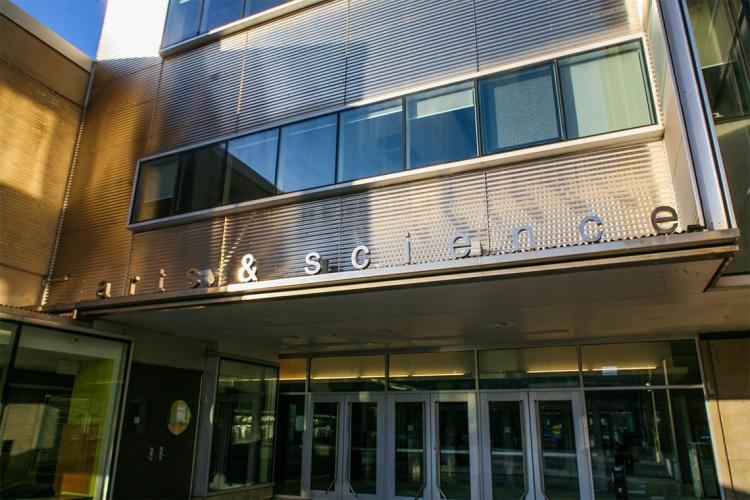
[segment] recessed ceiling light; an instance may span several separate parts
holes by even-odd
[[[509,321],[497,321],[490,325],[494,328],[503,328],[516,325],[514,324],[516,323]]]

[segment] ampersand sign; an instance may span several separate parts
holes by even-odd
[[[241,267],[238,273],[238,279],[240,283],[246,283],[252,281],[258,281],[257,274],[256,276],[257,267],[253,265],[255,262],[254,256],[251,254],[245,254],[242,258],[241,263]]]

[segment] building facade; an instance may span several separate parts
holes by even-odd
[[[744,498],[750,495],[750,393],[750,262],[748,258],[750,163],[750,6],[746,0],[556,0],[540,3],[506,0],[109,0],[97,60],[88,68],[11,6],[3,4],[3,104],[7,146],[3,154],[3,190],[31,193],[33,175],[45,181],[54,194],[36,194],[51,206],[33,241],[22,230],[41,202],[4,200],[2,266],[9,307],[2,310],[1,495],[10,497],[225,498]],[[27,108],[48,106],[56,99],[66,105],[69,125],[36,126]],[[39,73],[41,64],[10,38],[43,48],[78,75]],[[35,85],[51,96],[22,100],[8,89]]]

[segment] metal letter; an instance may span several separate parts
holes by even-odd
[[[96,294],[97,298],[111,298],[111,281],[103,280],[99,282]]]
[[[582,238],[585,242],[589,242],[593,243],[598,242],[602,239],[603,235],[603,229],[599,229],[593,236],[589,236],[586,230],[586,226],[589,222],[593,222],[599,227],[603,226],[603,221],[598,216],[594,215],[590,215],[583,218],[579,224],[579,232]]]
[[[651,218],[651,222],[653,227],[657,234],[670,234],[675,232],[678,226],[678,217],[675,209],[669,206],[659,206],[652,211]],[[662,223],[668,223],[670,222],[674,223],[668,227],[661,226]],[[660,215],[658,214],[666,212],[668,215]]]
[[[164,269],[160,269],[159,272],[159,277],[158,286],[159,292],[164,292],[166,291],[165,287],[165,283],[166,273]]]
[[[129,285],[129,295],[132,295],[131,296],[136,294],[136,289],[137,283],[141,280],[140,276],[133,276],[130,278]]]
[[[513,229],[511,241],[512,245],[512,250],[515,251],[519,249],[518,241],[519,237],[522,232],[526,232],[528,240],[528,247],[530,250],[536,248],[536,241],[533,229],[530,225],[522,225]]]
[[[311,275],[318,274],[321,270],[321,264],[319,261],[321,257],[319,253],[315,252],[311,252],[306,255],[305,260],[306,266],[304,269],[306,274]]]
[[[241,263],[241,267],[238,273],[238,279],[240,283],[246,283],[252,281],[258,281],[257,274],[257,266],[254,266],[255,260],[253,254],[245,254],[242,258]]]
[[[367,246],[361,245],[356,247],[353,251],[351,255],[351,262],[353,267],[360,270],[364,269],[368,267],[370,263],[370,259],[366,257],[363,258],[361,264],[358,258],[359,254],[368,255],[370,252]]]
[[[471,251],[471,241],[467,234],[463,232],[459,232],[454,235],[451,239],[449,245],[449,250],[452,257],[457,258],[463,258],[469,255]]]

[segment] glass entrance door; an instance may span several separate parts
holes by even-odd
[[[484,483],[483,488],[485,498],[504,499],[567,499],[590,498],[592,494],[585,437],[584,418],[579,392],[575,391],[485,393],[481,395],[482,450]]]
[[[303,484],[303,496],[311,498],[384,498],[384,465],[385,447],[381,440],[385,430],[385,412],[383,394],[348,394],[344,395],[311,395],[309,406],[303,468],[306,472]]]
[[[391,394],[388,398],[388,439],[387,462],[389,466],[387,492],[389,498],[401,498],[470,499],[479,497],[478,446],[475,400],[474,393],[415,393],[411,394]]]

